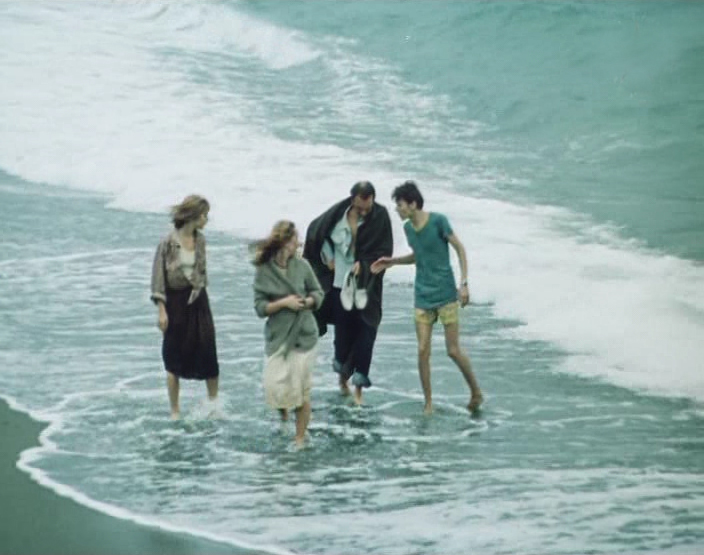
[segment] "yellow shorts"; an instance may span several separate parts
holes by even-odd
[[[415,309],[415,321],[419,323],[432,325],[439,320],[445,326],[458,323],[459,319],[459,303],[455,301],[435,309]]]

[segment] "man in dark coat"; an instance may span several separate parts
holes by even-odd
[[[383,272],[375,275],[371,271],[371,264],[383,256],[392,256],[393,240],[391,224],[387,209],[376,202],[374,185],[367,181],[360,181],[352,187],[349,197],[335,204],[310,223],[307,231],[303,255],[310,263],[325,293],[324,305],[315,313],[321,336],[326,333],[328,323],[335,326],[333,369],[338,373],[341,390],[345,394],[349,394],[348,380],[355,386],[355,401],[361,405],[363,388],[371,386],[369,371],[375,339],[382,315]]]

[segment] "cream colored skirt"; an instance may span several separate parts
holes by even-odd
[[[292,409],[302,406],[306,401],[310,402],[310,394],[312,378],[312,370],[316,357],[316,348],[306,351],[291,350],[285,359],[282,348],[266,360],[263,373],[263,381],[265,396],[267,404],[276,409]]]

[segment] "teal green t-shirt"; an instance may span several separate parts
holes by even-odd
[[[457,300],[457,293],[454,275],[450,262],[448,238],[453,232],[448,219],[442,214],[430,212],[428,220],[420,230],[415,230],[410,220],[405,222],[404,229],[409,245],[414,252],[416,268],[415,289],[415,307],[426,310],[440,307]]]

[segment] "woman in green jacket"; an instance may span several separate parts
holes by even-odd
[[[267,361],[265,365],[263,378],[266,401],[271,406],[279,410],[282,420],[287,420],[289,409],[294,409],[296,416],[296,432],[295,441],[298,448],[303,445],[311,413],[310,396],[312,368],[315,362],[318,328],[313,312],[322,304],[324,293],[309,263],[296,255],[299,244],[298,233],[293,222],[283,220],[276,223],[268,237],[256,244],[254,259],[256,270],[254,285],[254,307],[258,317],[267,318],[264,332]]]

